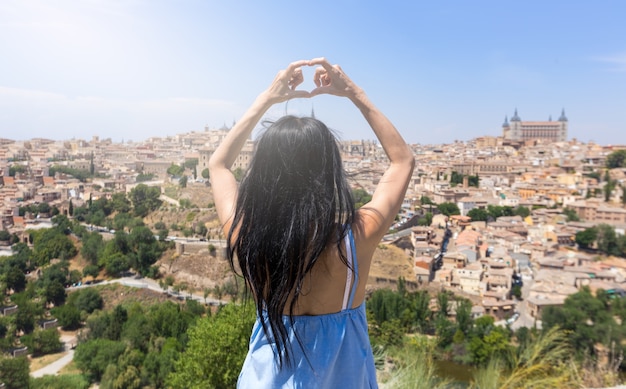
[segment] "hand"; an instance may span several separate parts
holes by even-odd
[[[271,85],[264,93],[272,104],[286,101],[295,98],[306,98],[311,97],[310,92],[296,89],[303,81],[303,76],[301,66],[309,66],[309,61],[303,60],[300,61],[292,62],[286,69],[279,71]]]
[[[310,92],[311,97],[322,94],[328,94],[352,98],[361,90],[358,87],[343,71],[339,65],[332,65],[324,58],[316,58],[308,62],[308,66],[321,65],[320,67],[316,68],[314,76],[314,81],[316,88]]]

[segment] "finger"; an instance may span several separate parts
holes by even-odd
[[[320,65],[327,71],[332,71],[333,67],[324,57],[319,57],[321,58],[315,58],[308,62],[309,66]]]
[[[322,77],[326,72],[326,70],[322,67],[318,67],[315,69],[314,78],[314,82],[317,87],[323,86],[322,85]]]
[[[286,69],[287,74],[291,74],[297,69],[302,67],[303,66],[309,66],[309,61],[305,60],[298,60],[300,61],[295,61],[289,64],[287,68]]]

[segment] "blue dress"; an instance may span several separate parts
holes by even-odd
[[[273,350],[274,345],[269,342],[262,329],[261,320],[265,320],[268,325],[267,317],[257,318],[250,340],[248,353],[238,380],[238,388],[337,388],[344,389],[377,388],[376,374],[372,352],[369,340],[364,301],[358,308],[351,308],[357,283],[358,273],[358,264],[355,259],[355,249],[352,231],[346,237],[347,257],[348,263],[352,263],[356,277],[352,284],[352,271],[348,270],[342,311],[335,313],[312,316],[294,316],[293,326],[287,315],[282,319],[288,331],[292,352],[292,365],[285,364],[283,369],[279,369]],[[300,339],[301,345],[296,338],[296,331]]]

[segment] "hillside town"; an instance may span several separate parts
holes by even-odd
[[[567,137],[567,120],[564,110],[557,121],[522,121],[515,109],[515,115],[505,119],[499,136],[485,136],[470,140],[437,145],[419,144],[412,145],[416,160],[416,168],[401,211],[384,244],[400,244],[413,268],[414,279],[406,279],[407,285],[448,290],[472,299],[474,316],[492,315],[496,320],[519,326],[539,326],[544,307],[563,304],[566,298],[584,286],[620,294],[626,293],[626,258],[606,256],[592,243],[583,249],[577,242],[576,234],[600,224],[611,226],[617,236],[623,237],[626,229],[626,168],[605,169],[607,156],[626,147],[584,143]],[[185,179],[208,186],[207,161],[230,128],[224,127],[134,142],[118,143],[95,136],[91,139],[56,140],[39,138],[21,141],[0,138],[0,228],[28,244],[28,230],[36,227],[46,215],[19,212],[26,206],[45,203],[70,217],[72,208],[120,192],[129,192],[138,185],[138,176],[144,177],[143,184],[158,187]],[[371,194],[386,165],[385,153],[377,142],[368,140],[345,140],[340,142],[345,168],[353,178],[354,187]],[[255,143],[249,139],[233,168],[244,173],[253,155]],[[173,165],[182,165],[194,160],[194,168],[185,170],[183,176],[174,176],[167,171]],[[68,174],[68,170],[90,172],[94,178],[83,180]],[[9,242],[1,242],[0,253],[11,256]],[[446,212],[444,204],[455,206],[457,211]],[[4,307],[0,314],[10,314],[10,307]]]

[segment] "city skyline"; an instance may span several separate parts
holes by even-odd
[[[615,0],[592,3],[582,1],[526,2],[518,6],[496,2],[424,4],[395,1],[385,3],[346,1],[297,5],[281,0],[270,4],[193,1],[178,3],[163,1],[67,1],[62,3],[8,0],[0,3],[0,50],[6,60],[0,62],[0,137],[21,140],[38,137],[62,139],[98,137],[139,141],[154,136],[165,136],[231,125],[280,70],[293,60],[324,56],[344,69],[394,122],[409,143],[434,144],[502,134],[502,123],[517,110],[523,121],[557,120],[563,108],[570,122],[568,138],[605,144],[626,144],[626,123],[621,116],[626,100],[626,45],[621,37],[626,36],[626,27],[621,20],[626,13],[626,4]],[[275,118],[287,112],[307,116],[312,110],[344,139],[370,139],[374,137],[359,113],[349,102],[329,95],[309,100],[296,100],[273,107],[266,117]],[[310,90],[313,69],[305,69],[305,88]]]

